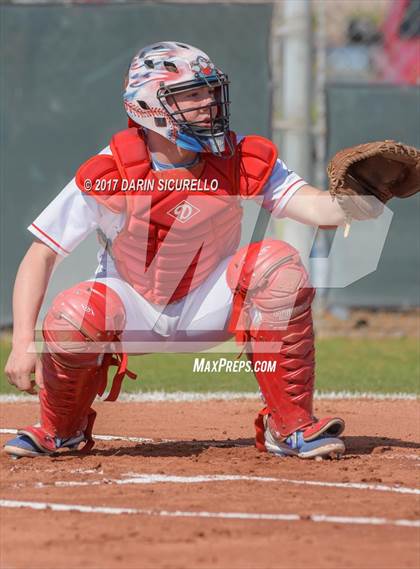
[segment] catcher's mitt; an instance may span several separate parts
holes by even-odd
[[[328,165],[327,171],[329,178],[329,190],[334,199],[336,199],[346,214],[348,221],[352,219],[361,220],[377,217],[381,212],[383,208],[382,204],[394,197],[405,198],[411,196],[420,191],[420,151],[414,147],[409,146],[390,140],[367,143],[338,151]]]

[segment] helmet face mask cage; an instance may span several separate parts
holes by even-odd
[[[157,94],[157,98],[164,109],[179,128],[180,132],[185,134],[196,140],[204,151],[210,151],[214,154],[221,157],[229,157],[233,155],[234,149],[229,134],[229,84],[227,76],[221,72],[212,77],[183,82],[172,85],[166,85],[162,82]],[[204,105],[192,103],[191,107],[180,109],[175,95],[184,94],[208,86],[213,96],[213,101]],[[203,109],[207,110],[207,116],[193,121],[186,119],[185,114]]]
[[[219,157],[225,158],[234,155],[234,148],[229,131],[229,82],[227,76],[213,64],[208,55],[199,49],[187,44],[170,41],[165,41],[146,46],[135,55],[131,62],[125,84],[123,98],[126,112],[132,121],[147,131],[154,131],[179,147],[197,152],[209,152]],[[189,97],[188,92],[200,90],[204,87],[208,90],[203,98],[204,89],[197,97]]]

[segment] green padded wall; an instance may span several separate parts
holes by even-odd
[[[420,148],[420,89],[415,87],[380,85],[351,85],[344,84],[328,86],[328,153],[330,158],[338,149],[369,141],[388,139],[394,139]],[[389,233],[376,271],[344,289],[332,289],[329,295],[330,301],[349,306],[398,307],[416,306],[420,302],[420,194],[409,199],[403,200],[394,199],[388,204],[394,214]],[[340,263],[345,271],[346,259],[337,259],[335,269],[340,271]],[[355,251],[352,261],[357,263],[357,255],[363,255],[363,251]],[[365,230],[366,240],[370,239],[368,223]]]

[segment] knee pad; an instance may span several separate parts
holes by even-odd
[[[288,326],[289,322],[298,317],[310,308],[315,292],[310,284],[308,274],[300,259],[298,251],[286,242],[269,239],[258,243],[254,243],[239,250],[232,259],[227,269],[227,283],[234,292],[234,308],[231,321],[231,331],[249,330],[251,328],[268,329],[283,329]]]
[[[77,368],[92,365],[98,360],[98,353],[103,353],[110,342],[119,341],[119,337],[125,326],[126,318],[125,308],[118,294],[104,283],[92,281],[84,281],[60,293],[54,300],[44,320],[43,327],[43,335],[48,351],[54,354],[58,360],[69,362],[69,357]]]

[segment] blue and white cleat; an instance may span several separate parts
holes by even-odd
[[[309,441],[305,440],[305,436],[304,431],[297,431],[288,437],[284,441],[280,441],[274,438],[268,428],[265,433],[265,446],[267,451],[278,456],[284,457],[289,456],[296,456],[300,458],[340,458],[345,451],[345,446],[343,441],[339,438],[325,435],[321,435],[314,439]]]
[[[76,449],[80,443],[86,440],[85,434],[79,431],[76,435],[66,439],[61,439],[53,437],[44,431],[39,427],[30,427],[30,428],[19,431],[16,437],[8,441],[4,446],[4,450],[10,457],[15,459],[25,457],[29,457],[50,456],[64,448],[72,449]]]
[[[298,430],[288,436],[283,438],[275,434],[275,428],[271,420],[270,415],[263,410],[258,417],[256,421],[256,446],[261,451],[266,451],[281,457],[293,456],[305,459],[339,458],[345,453],[345,446],[343,441],[338,437],[343,431],[345,426],[343,420],[339,418],[327,418],[319,421],[315,419],[313,424],[304,429]]]

